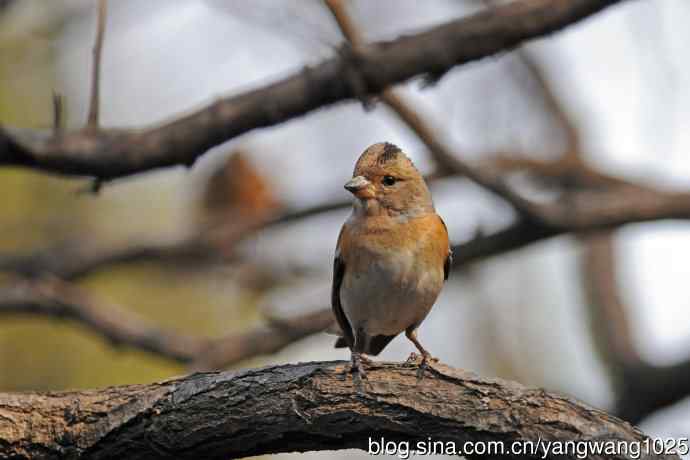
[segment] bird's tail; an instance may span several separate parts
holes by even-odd
[[[364,349],[360,350],[359,351],[368,355],[376,356],[397,336],[393,335],[389,336],[383,335],[378,335],[369,338],[367,345]],[[349,347],[347,340],[343,337],[339,337],[336,341],[334,345],[335,348],[344,348]]]
[[[344,348],[348,347],[348,345],[347,340],[343,337],[338,337],[334,345],[334,348]]]

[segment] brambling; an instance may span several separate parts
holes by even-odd
[[[422,176],[407,156],[395,145],[388,143],[377,143],[366,149],[357,161],[352,178],[344,187],[355,196],[352,213],[341,229],[336,248],[332,289],[332,307],[342,335],[336,343],[336,347],[349,347],[351,351],[351,371],[361,378],[366,378],[362,363],[370,362],[365,355],[378,355],[402,330],[423,356],[417,375],[421,379],[432,355],[418,341],[416,331],[430,311],[448,276],[451,254],[446,226],[434,209],[431,194]]]

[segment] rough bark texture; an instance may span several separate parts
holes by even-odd
[[[642,441],[646,436],[625,422],[568,398],[507,381],[481,378],[471,373],[436,364],[423,381],[416,382],[416,364],[375,363],[369,370],[369,380],[363,391],[358,392],[349,376],[343,380],[344,362],[315,362],[233,372],[197,374],[156,384],[115,387],[97,391],[48,393],[0,394],[0,458],[30,459],[78,458],[82,459],[237,458],[274,452],[367,448],[369,437],[398,441],[438,440],[462,442],[466,441],[563,440],[603,440]],[[678,458],[674,456],[647,456],[642,458]]]
[[[348,99],[361,99],[380,92],[389,86],[423,74],[436,80],[452,67],[511,49],[524,41],[551,33],[597,12],[620,0],[520,0],[468,17],[449,22],[427,31],[389,41],[359,46],[355,52],[349,48],[343,48],[337,56],[262,88],[222,99],[202,109],[159,126],[140,130],[97,130],[92,127],[59,135],[0,126],[0,165],[16,165],[65,174],[91,176],[101,179],[111,179],[163,167],[178,165],[190,165],[210,148],[253,129],[274,125],[325,106]]]

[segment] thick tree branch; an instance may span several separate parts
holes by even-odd
[[[246,332],[213,339],[185,335],[174,331],[161,329],[135,314],[114,304],[102,301],[76,287],[55,279],[45,279],[31,282],[26,281],[0,288],[0,315],[37,315],[71,320],[81,324],[114,344],[132,347],[189,365],[196,369],[216,369],[226,367],[248,358],[273,353],[304,337],[326,329],[334,319],[329,309],[304,314],[285,320],[274,320],[251,329]]]
[[[510,49],[524,41],[556,31],[618,2],[618,0],[565,0],[555,3],[550,0],[519,0],[492,10],[456,20],[421,33],[359,47],[356,52],[343,51],[340,55],[263,88],[219,100],[210,106],[157,127],[140,130],[107,130],[95,132],[89,129],[68,133],[58,138],[35,132],[4,127],[0,129],[0,165],[18,165],[62,174],[91,176],[101,179],[111,179],[163,167],[178,165],[190,165],[209,148],[254,129],[276,124],[336,102],[378,93],[389,86],[422,74],[441,75],[452,67]]]
[[[356,448],[367,449],[369,439],[426,443],[430,439],[456,443],[459,449],[468,441],[480,442],[498,441],[508,450],[514,441],[605,441],[640,442],[646,438],[644,434],[616,418],[568,398],[507,381],[481,378],[471,373],[435,364],[430,375],[418,384],[414,365],[377,363],[370,367],[366,392],[357,392],[350,377],[343,380],[344,362],[315,362],[233,372],[198,374],[154,384],[113,387],[98,391],[51,393],[0,394],[0,457],[20,459],[38,458],[111,459],[126,457],[130,459],[226,459],[281,452]],[[575,453],[565,456],[545,456],[541,451],[533,456],[515,456],[522,458],[575,458]],[[679,458],[673,455],[643,454],[641,458]],[[587,458],[631,458],[621,455],[591,456]]]

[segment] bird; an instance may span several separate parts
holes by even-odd
[[[421,354],[422,360],[417,370],[417,378],[421,380],[430,361],[435,360],[417,338],[417,329],[429,313],[448,277],[452,258],[447,228],[441,217],[436,213],[430,191],[423,177],[409,158],[400,148],[391,143],[381,142],[369,146],[356,162],[352,178],[343,186],[354,196],[351,214],[342,227],[338,237],[334,258],[331,297],[332,308],[341,336],[335,343],[336,348],[347,347],[351,350],[351,360],[347,370],[360,379],[367,379],[363,364],[370,364],[369,356],[376,356],[397,336],[403,332]]]

